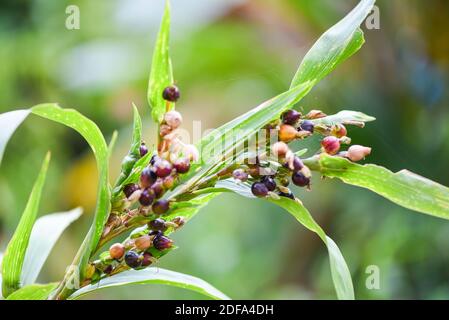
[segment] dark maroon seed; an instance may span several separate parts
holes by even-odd
[[[180,97],[180,92],[178,88],[176,86],[172,85],[173,86],[166,87],[164,90],[162,95],[164,100],[166,100],[172,102],[176,102]]]
[[[128,198],[132,197],[131,196],[135,191],[139,190],[139,186],[136,184],[128,184],[124,187],[123,191],[126,197]]]
[[[261,182],[257,182],[253,184],[251,188],[252,193],[257,197],[263,197],[267,196],[269,191],[265,184]]]
[[[154,238],[153,243],[154,247],[159,250],[162,250],[171,248],[173,244],[173,241],[169,238],[162,235],[159,235]]]
[[[303,162],[302,161],[299,157],[295,156],[292,163],[294,173],[295,172],[300,171],[304,166]]]
[[[149,225],[152,230],[157,230],[162,231],[162,232],[167,230],[167,228],[163,219],[157,218],[157,219],[150,221]]]
[[[139,148],[139,152],[141,157],[145,156],[148,152],[148,150],[147,146],[143,143],[142,143]]]
[[[155,196],[154,192],[150,189],[146,189],[144,190],[143,190],[139,198],[139,201],[142,206],[150,206],[153,202],[155,198]]]
[[[276,184],[275,180],[271,177],[269,176],[265,176],[261,181],[267,188],[270,191],[274,191],[276,188]]]
[[[188,159],[184,158],[183,159],[179,159],[175,162],[174,166],[177,172],[182,174],[188,172],[190,168],[190,162]]]
[[[314,131],[314,124],[313,122],[308,120],[303,120],[305,121],[301,122],[299,129],[305,131],[309,131],[307,132],[313,133]]]
[[[158,155],[153,155],[150,161],[150,165],[154,165],[154,163],[160,159]]]
[[[282,197],[291,198],[289,199],[295,200],[295,195],[294,197],[293,193],[290,192],[290,193],[279,192],[278,195]]]
[[[158,236],[163,235],[163,232],[159,230],[151,230],[149,233],[150,236]]]
[[[112,265],[109,265],[102,271],[106,274],[110,274],[113,270],[113,269]]]
[[[295,110],[288,110],[282,114],[282,120],[284,124],[294,125],[295,124],[299,121],[301,117],[301,113]]]
[[[143,255],[143,257],[142,261],[141,266],[145,267],[151,265],[152,261],[152,255],[148,252],[144,252]]]
[[[136,268],[140,267],[141,263],[141,260],[139,254],[134,251],[128,251],[125,255],[125,259],[124,257],[125,262],[128,266],[132,268]]]
[[[302,187],[308,186],[310,183],[310,179],[300,172],[294,172],[292,176],[292,180],[295,185]]]
[[[149,167],[145,167],[147,168],[144,168],[142,172],[141,171],[140,180],[141,185],[143,188],[147,188],[149,187],[155,183],[157,179],[156,173]]]
[[[171,163],[166,160],[162,159],[159,160],[154,163],[154,169],[157,176],[162,178],[166,177],[171,174],[172,170],[172,166]]]
[[[155,194],[155,196],[157,199],[161,197],[164,193],[164,188],[162,182],[163,181],[158,181],[152,185],[151,188]]]
[[[162,214],[166,213],[169,209],[169,201],[167,200],[158,200],[153,204],[152,209],[155,214]]]

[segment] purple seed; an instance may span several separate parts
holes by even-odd
[[[127,184],[126,186],[125,184],[123,191],[126,197],[129,198],[130,198],[132,194],[136,191],[140,189],[138,185],[136,184]]]
[[[300,172],[294,172],[292,176],[292,180],[295,185],[302,187],[309,186],[310,184],[310,179]]]
[[[134,251],[128,251],[125,255],[125,259],[124,257],[125,262],[128,266],[132,268],[136,268],[140,267],[141,263],[141,260],[139,254]]]
[[[151,253],[147,252],[145,252],[143,253],[143,257],[142,261],[141,266],[145,267],[151,265],[152,263],[152,257]]]
[[[295,124],[299,121],[301,117],[301,113],[295,110],[288,110],[282,114],[282,120],[284,124],[294,125]]]
[[[153,202],[155,198],[155,196],[154,192],[150,189],[146,189],[144,190],[143,190],[139,198],[139,201],[142,206],[150,206]]]
[[[182,174],[188,172],[190,168],[190,162],[188,159],[184,158],[182,159],[178,159],[174,164],[174,166],[177,172]]]
[[[159,200],[155,202],[152,207],[154,213],[160,215],[166,213],[169,209],[169,201],[167,200]]]
[[[269,176],[265,176],[261,181],[267,188],[270,191],[274,191],[276,188],[276,184],[275,180],[271,177]]]
[[[149,225],[152,230],[158,230],[163,232],[167,230],[167,228],[163,219],[157,218],[157,219],[150,221]]]
[[[176,86],[172,85],[165,88],[162,95],[164,100],[166,100],[172,102],[176,102],[180,97],[180,92],[178,88]]]
[[[145,156],[148,152],[148,148],[146,147],[145,143],[142,143],[139,148],[139,152],[141,157]]]
[[[166,177],[170,175],[172,171],[172,164],[166,160],[163,159],[157,160],[154,165],[154,169],[157,176],[162,178]]]
[[[149,167],[145,167],[141,173],[140,178],[140,183],[143,188],[147,188],[154,184],[156,182],[157,178],[156,173]]]
[[[299,129],[305,131],[309,131],[307,132],[313,133],[314,131],[314,124],[313,122],[308,120],[303,120],[305,121],[301,122]]]
[[[267,196],[269,191],[265,184],[261,182],[256,182],[252,185],[251,189],[252,193],[257,197],[263,197]]]
[[[159,250],[163,250],[171,248],[173,244],[173,241],[169,238],[165,236],[161,235],[159,235],[154,238],[153,243],[154,247]]]

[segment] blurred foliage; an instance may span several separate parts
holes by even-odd
[[[129,146],[132,114],[131,102],[135,101],[146,121],[146,139],[151,142],[155,135],[145,98],[152,49],[164,1],[126,0],[76,1],[81,13],[81,30],[67,30],[65,8],[71,1],[31,1],[3,0],[0,7],[0,112],[44,102],[58,102],[65,107],[73,107],[97,122],[107,138],[119,127],[119,141],[112,160],[111,178],[118,174],[120,161]],[[449,2],[442,0],[378,0],[381,14],[381,30],[366,30],[367,42],[362,50],[317,87],[298,107],[304,110],[317,109],[330,113],[345,109],[359,110],[378,118],[364,129],[351,129],[350,135],[355,143],[372,146],[374,151],[369,160],[395,170],[406,168],[449,186],[449,160],[449,111],[448,107],[449,61],[448,34]],[[174,18],[172,48],[175,78],[183,93],[178,107],[185,118],[185,128],[192,130],[192,121],[201,120],[202,130],[218,126],[287,88],[300,59],[320,34],[343,16],[357,1],[309,0],[276,0],[190,1],[172,0]],[[279,209],[261,202],[226,195],[215,200],[175,236],[179,249],[163,259],[160,266],[204,278],[233,298],[334,298],[326,253],[317,236],[305,230]],[[352,270],[357,298],[449,298],[449,224],[445,221],[410,212],[366,191],[314,177],[313,192],[297,191],[317,220],[339,245]],[[65,128],[31,116],[10,141],[0,173],[0,239],[3,247],[15,228],[43,156],[49,148],[53,156],[40,214],[69,209],[81,204],[85,209],[85,216],[73,225],[57,245],[41,275],[44,282],[59,280],[87,230],[94,205],[97,175],[93,158],[81,137]],[[202,298],[185,291],[157,286],[106,289],[95,298]],[[365,268],[370,265],[380,266],[381,290],[367,290]],[[318,148],[313,142],[309,147],[312,154]]]

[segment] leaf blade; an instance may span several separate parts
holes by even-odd
[[[29,285],[22,288],[10,295],[6,300],[46,300],[51,292],[57,287],[57,283],[51,283],[47,284],[41,284]]]
[[[29,244],[26,251],[21,277],[21,281],[23,285],[30,285],[34,283],[38,276],[40,271],[52,249],[62,233],[70,224],[81,216],[82,212],[82,208],[77,208],[70,211],[46,215],[36,220],[31,233]]]
[[[154,267],[141,270],[128,270],[114,276],[106,278],[97,284],[84,287],[74,293],[69,299],[77,299],[91,292],[109,287],[133,284],[145,284],[152,283],[170,285],[198,292],[214,299],[221,299],[226,300],[230,298],[225,295],[204,280],[188,275],[164,269]]]
[[[306,81],[311,81],[316,83],[322,79],[337,67],[336,66],[351,56],[360,49],[364,42],[363,33],[359,28],[368,14],[370,13],[376,0],[362,0],[355,8],[336,24],[325,32],[315,43],[303,59],[291,83],[291,88]]]
[[[4,254],[2,265],[2,278],[3,276],[2,288],[3,296],[7,297],[21,287],[20,279],[25,257],[25,253],[28,246],[30,237],[34,223],[36,219],[43,187],[45,182],[50,160],[50,153],[47,153],[40,170],[21,218],[12,238],[11,239]]]
[[[13,134],[17,128],[26,118],[30,112],[29,110],[16,110],[14,111],[7,112],[0,115],[0,128],[3,128],[0,132],[0,163],[1,163],[4,153],[7,144]]]
[[[94,222],[88,234],[88,238],[82,248],[79,265],[80,269],[80,275],[83,276],[89,255],[94,251],[101,236],[102,230],[108,218],[111,205],[110,199],[111,193],[109,186],[109,158],[108,147],[103,135],[97,125],[92,121],[73,109],[64,109],[53,103],[39,104],[31,108],[31,113],[59,123],[71,128],[78,132],[88,143],[94,154],[96,161],[98,172],[98,181],[97,202],[95,211]]]
[[[318,225],[310,213],[298,199],[293,200],[283,197],[276,199],[272,199],[270,198],[264,199],[270,202],[281,207],[294,216],[296,220],[309,230],[315,232],[325,244],[328,251],[330,265],[332,278],[337,295],[338,298],[342,300],[354,300],[354,290],[350,272],[345,260],[340,250],[333,240],[325,234],[324,230]],[[250,191],[250,185],[246,183],[236,183],[231,178],[217,183],[217,187],[223,188],[248,198],[255,198]]]
[[[166,110],[166,104],[162,96],[163,89],[173,83],[173,73],[171,61],[169,54],[170,19],[170,2],[167,0],[155,47],[153,54],[151,70],[149,80],[147,96],[148,102],[151,107],[151,112],[153,119],[156,123],[160,123]]]
[[[449,219],[449,188],[413,173],[405,170],[394,173],[387,169],[373,164],[360,165],[343,158],[324,155],[317,160],[313,160],[319,165],[312,165],[312,169],[318,170],[324,175],[331,178],[337,178],[348,184],[364,188],[372,191],[401,206],[415,211],[442,218]]]

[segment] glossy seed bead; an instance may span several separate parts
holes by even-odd
[[[127,184],[126,186],[125,184],[123,191],[126,197],[129,198],[130,198],[132,194],[136,191],[140,189],[138,185],[136,184]]]
[[[267,187],[268,191],[274,191],[276,188],[276,184],[275,180],[272,177],[268,176],[264,176],[266,177],[262,178],[261,182]]]
[[[155,196],[154,192],[150,189],[146,189],[142,191],[142,193],[139,198],[139,201],[142,206],[150,206],[153,202],[155,198]]]
[[[252,193],[257,197],[263,197],[267,196],[269,191],[265,184],[261,182],[256,182],[252,185],[251,189]]]
[[[278,192],[278,195],[282,197],[285,197],[290,199],[295,200],[295,195],[294,197],[293,193],[289,192],[291,193]]]
[[[313,133],[314,131],[314,124],[313,122],[308,120],[305,120],[301,122],[299,129],[305,131],[309,131],[307,132]]]
[[[162,95],[164,100],[172,102],[176,102],[180,97],[180,92],[177,86],[172,85],[167,87],[163,90],[163,94]]]
[[[145,156],[148,152],[148,149],[146,145],[144,144],[146,143],[142,143],[139,148],[139,152],[141,157]]]
[[[114,259],[121,259],[125,252],[125,246],[120,243],[114,243],[109,249],[109,255]]]
[[[287,143],[292,141],[297,138],[298,134],[297,130],[292,126],[290,125],[284,124],[280,126],[279,135],[279,137],[280,141],[285,142]]]
[[[182,158],[175,161],[174,166],[177,172],[182,174],[188,172],[190,168],[190,162],[189,160],[185,158]]]
[[[282,122],[285,124],[293,125],[297,123],[300,119],[302,114],[295,110],[288,110],[282,114]]]
[[[155,181],[156,183],[157,178],[156,173],[149,167],[147,167],[142,170],[140,177],[140,183],[142,187],[143,188],[147,188],[151,186]]]
[[[160,198],[164,193],[164,189],[162,180],[158,179],[151,187],[151,188],[155,194],[155,198]]]
[[[158,230],[163,232],[167,230],[167,225],[166,227],[165,222],[163,219],[157,218],[157,219],[150,221],[149,226],[152,230]]]
[[[171,173],[173,168],[171,163],[164,159],[159,159],[161,160],[156,161],[154,165],[154,169],[157,176],[158,177],[163,178],[169,176]]]
[[[160,215],[166,213],[169,209],[169,205],[170,205],[168,200],[163,199],[155,202],[152,207],[153,212]]]
[[[310,185],[310,179],[300,172],[294,172],[292,176],[292,182],[296,185],[302,187],[304,187]]]
[[[173,244],[173,241],[169,238],[165,236],[161,235],[157,235],[153,240],[153,244],[155,248],[159,250],[163,250],[171,248]]]
[[[125,262],[128,266],[132,268],[136,268],[140,267],[141,263],[141,261],[140,257],[138,253],[134,251],[128,251],[125,255]]]
[[[136,248],[143,251],[144,250],[148,249],[152,244],[152,243],[151,239],[149,235],[144,235],[135,239],[135,244]]]
[[[340,143],[339,139],[333,136],[326,136],[321,142],[321,146],[322,146],[324,151],[329,154],[332,155],[334,155],[339,151],[340,147]]]
[[[151,265],[153,260],[153,256],[148,252],[144,252],[143,254],[143,258],[141,264],[141,266],[145,267]]]

